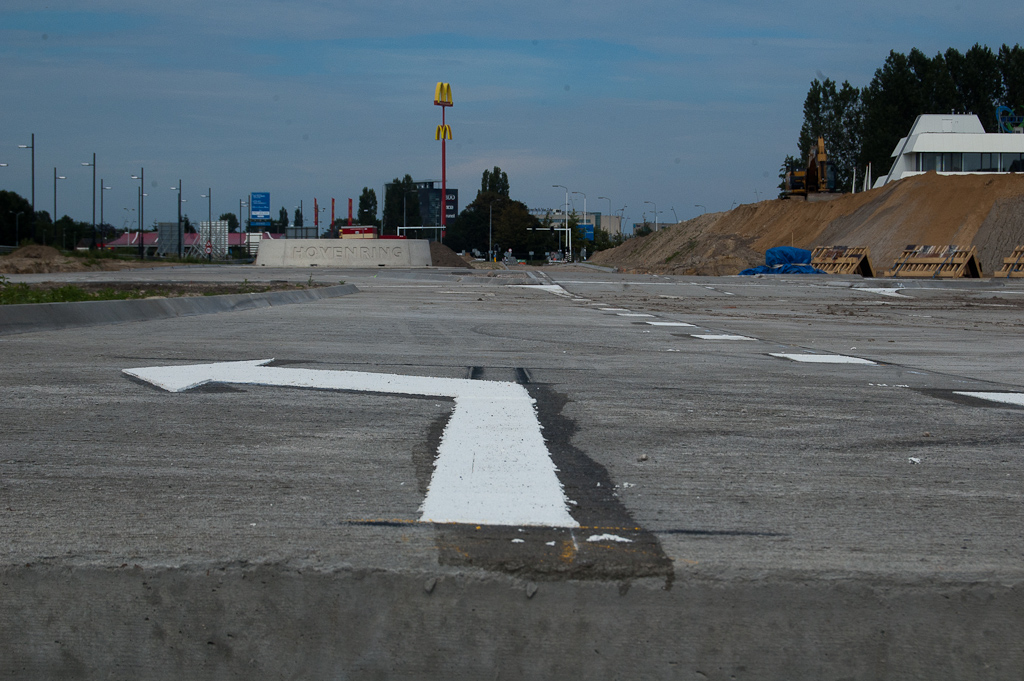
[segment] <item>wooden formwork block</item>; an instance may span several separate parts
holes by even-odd
[[[1009,258],[1004,258],[1003,263],[999,271],[995,273],[995,277],[1024,278],[1024,246],[1017,246]]]
[[[975,247],[966,248],[954,245],[942,246],[916,245],[908,245],[894,263],[893,268],[885,273],[884,277],[927,278],[981,278],[982,270]]]
[[[864,277],[874,277],[874,271],[870,261],[869,247],[828,246],[826,247],[815,247],[812,252],[811,266],[831,274],[858,274]]]

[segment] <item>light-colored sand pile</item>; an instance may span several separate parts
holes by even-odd
[[[876,270],[888,269],[907,244],[977,246],[985,275],[996,271],[1015,246],[1024,244],[1024,175],[977,175],[948,177],[927,173],[866,192],[821,202],[808,202],[801,199],[773,200],[740,206],[729,212],[705,215],[664,229],[650,236],[632,239],[620,247],[595,254],[590,262],[618,267],[625,271],[707,275],[734,274],[746,267],[762,264],[764,251],[774,246],[795,246],[803,248],[838,245],[869,247]]]

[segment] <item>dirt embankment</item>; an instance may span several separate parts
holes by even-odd
[[[71,257],[62,255],[60,251],[52,247],[39,245],[32,245],[20,248],[7,255],[0,258],[0,273],[17,274],[99,271],[118,271],[128,269],[164,266],[172,264],[153,260],[141,261],[121,260],[108,258]]]
[[[432,266],[437,267],[473,268],[464,258],[460,256],[447,246],[434,241],[429,244],[431,257]]]
[[[728,212],[706,215],[668,227],[655,234],[630,240],[621,246],[595,254],[590,262],[630,271],[698,275],[734,274],[747,267],[763,264],[766,249],[776,246],[794,246],[805,248],[839,245],[868,247],[876,270],[888,269],[907,244],[976,246],[986,275],[996,271],[1015,246],[1024,244],[1024,175],[979,175],[946,177],[928,173],[859,194],[842,196],[831,201],[808,202],[801,199],[773,200],[740,206]]]

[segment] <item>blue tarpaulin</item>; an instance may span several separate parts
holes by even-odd
[[[755,268],[751,268],[741,271],[739,275],[772,274],[826,274],[825,271],[810,266],[812,251],[793,247],[775,247],[767,250],[766,255],[766,264]]]

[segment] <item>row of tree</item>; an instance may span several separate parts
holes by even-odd
[[[996,106],[1024,108],[1024,47],[1003,45],[997,51],[977,44],[962,54],[953,47],[930,58],[916,48],[905,54],[891,51],[868,85],[858,88],[845,81],[840,85],[830,79],[812,81],[803,109],[804,117],[798,140],[797,157],[788,156],[782,168],[791,162],[801,166],[819,136],[824,138],[829,156],[834,163],[839,187],[850,191],[855,168],[863,169],[870,163],[876,176],[888,171],[892,162],[891,153],[902,137],[906,135],[918,115],[928,113],[967,112],[977,113],[987,132],[997,132]]]
[[[525,203],[512,199],[508,175],[498,167],[483,172],[480,188],[475,198],[447,227],[445,243],[455,250],[475,250],[486,252],[492,245],[495,251],[511,249],[520,257],[534,251],[536,256],[558,249],[565,241],[562,219],[555,221],[550,213],[541,218],[531,213]],[[77,222],[66,216],[53,225],[48,213],[40,210],[31,221],[31,204],[15,192],[0,191],[0,243],[35,242],[71,248],[83,238],[91,236],[91,224]],[[388,185],[381,221],[376,218],[378,206],[375,190],[363,187],[356,221],[359,225],[381,227],[384,234],[395,235],[399,225],[422,225],[418,190],[411,176],[407,174]],[[567,217],[577,251],[584,246],[590,251],[599,250],[621,243],[621,235],[614,241],[602,230],[596,230],[594,242],[585,241],[579,218],[574,211]],[[282,206],[270,229],[283,232],[289,223],[288,211]],[[246,227],[234,213],[226,212],[217,219],[227,221],[231,233]],[[338,231],[347,222],[347,218],[322,227],[324,235],[337,236]],[[97,226],[100,242],[116,237],[112,225]],[[301,208],[295,208],[292,224],[301,228],[304,222]],[[183,215],[185,232],[196,231],[190,219]]]

